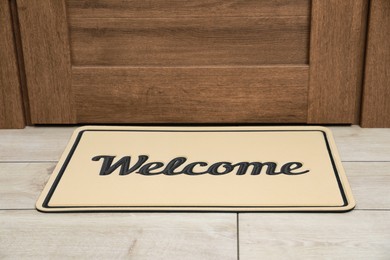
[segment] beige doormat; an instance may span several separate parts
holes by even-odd
[[[76,130],[36,204],[38,210],[46,212],[111,211],[231,211],[238,212],[275,211],[347,211],[353,209],[355,203],[330,130],[320,127],[119,127],[87,126]]]

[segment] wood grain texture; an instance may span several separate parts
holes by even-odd
[[[75,114],[73,108],[73,103],[71,93],[71,70],[69,46],[67,23],[64,2],[59,0],[47,0],[39,1],[17,0],[18,9],[27,83],[32,124],[75,123]]]
[[[77,258],[88,259],[92,258],[107,259],[129,258],[134,259],[236,259],[237,255],[236,226],[236,214],[205,214],[197,213],[187,214],[139,213],[135,214],[123,213],[85,214],[44,214],[34,211],[0,211],[0,258]]]
[[[368,4],[368,0],[347,0],[343,1],[333,0],[328,1],[318,0],[312,0],[312,7],[311,33],[310,54],[310,77],[308,119],[308,123],[358,123],[360,115],[360,97],[363,74],[364,51],[365,43],[366,23]]]
[[[0,209],[35,209],[35,204],[49,177],[53,171],[56,163],[30,163],[18,162],[16,163],[0,163]]]
[[[76,103],[78,122],[83,123],[186,123],[229,122],[233,123],[242,122],[306,122],[306,115],[307,99],[306,94],[308,78],[308,66],[288,67],[276,66],[274,67],[255,67],[233,68],[224,67],[192,68],[97,68],[74,67],[72,84]]]
[[[17,163],[0,163],[0,209],[29,209],[34,210],[36,202],[56,164],[55,162],[47,163],[15,162]],[[344,162],[343,164],[357,204],[355,209],[362,210],[390,210],[390,198],[388,191],[390,184],[390,173],[388,170],[390,167],[390,162]]]
[[[0,128],[23,128],[25,125],[22,97],[17,61],[13,32],[12,22],[9,1],[2,0],[0,3],[0,33],[1,37],[0,44]]]
[[[332,130],[341,158],[344,161],[390,161],[390,129],[364,129],[357,126],[352,126],[350,127],[328,127]]]
[[[29,101],[26,76],[25,69],[21,38],[19,19],[16,0],[10,0],[10,10],[12,15],[13,31],[15,42],[15,47],[17,59],[19,76],[19,80],[21,88],[22,95],[22,99],[24,110],[24,114],[25,124],[30,126],[32,125],[31,120],[30,108]]]
[[[0,162],[37,161],[58,161],[68,142],[75,128],[76,127],[27,127],[22,130],[0,130]]]
[[[324,259],[387,259],[390,248],[390,211],[360,211],[356,210],[348,213],[327,214],[239,214],[239,224],[240,258],[243,259],[311,259],[315,258]]]
[[[361,125],[364,127],[390,127],[390,36],[390,1],[386,0],[376,0],[370,2],[370,18],[369,22],[367,46],[366,57],[365,73],[363,101]]]
[[[156,0],[152,1],[136,0],[127,1],[105,0],[67,0],[68,13],[70,18],[137,18],[156,17],[160,18],[164,17],[195,16],[244,16],[246,17],[251,16],[255,17],[264,16],[309,16],[310,10],[310,0],[296,0],[292,1],[286,0],[264,0],[260,1],[256,0],[189,0],[185,1],[179,0]]]
[[[389,194],[390,180],[390,162],[344,162],[343,165],[347,175],[357,205],[355,209],[374,210],[390,210],[390,198]]]
[[[92,65],[91,66],[207,66],[221,65],[225,66],[233,65],[292,64],[308,64],[309,28],[309,17],[277,17],[255,18],[219,17],[195,18],[188,18],[137,19],[124,18],[120,19],[105,18],[89,19],[70,19],[70,29],[72,64],[76,66]]]

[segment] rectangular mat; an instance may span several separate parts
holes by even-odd
[[[354,207],[355,203],[330,130],[321,127],[130,127],[88,126],[76,130],[36,204],[37,209],[44,212],[87,211],[236,211],[242,212],[269,211],[347,211]]]

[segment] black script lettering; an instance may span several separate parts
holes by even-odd
[[[99,155],[92,158],[93,161],[98,161],[103,158],[103,161],[101,169],[99,175],[108,175],[110,174],[118,168],[121,167],[119,175],[127,175],[139,168],[143,163],[147,161],[149,157],[145,155],[140,155],[136,164],[130,168],[129,169],[130,165],[131,157],[129,156],[125,156],[120,159],[114,164],[112,164],[114,159],[116,156]]]
[[[276,175],[281,173],[275,172],[276,168],[276,163],[270,162],[261,163],[261,162],[240,162],[232,165],[233,168],[238,166],[237,175],[242,175],[246,174],[247,171],[249,166],[250,166],[254,167],[252,169],[251,175],[259,175],[261,172],[263,168],[263,166],[267,166],[266,174],[269,175]]]
[[[186,162],[187,159],[183,157],[177,157],[173,159],[172,159],[167,165],[165,169],[160,173],[162,173],[166,175],[177,175],[183,172],[174,172],[175,170],[176,169]]]
[[[189,175],[199,175],[204,174],[208,172],[207,170],[202,172],[196,172],[195,174],[194,169],[194,167],[197,165],[201,166],[205,166],[209,165],[205,162],[193,162],[195,163],[191,163],[184,167],[183,171],[182,172]]]
[[[276,172],[277,163],[273,162],[240,162],[233,164],[230,162],[217,162],[213,164],[205,171],[194,172],[195,166],[205,167],[209,165],[205,162],[198,162],[188,163],[181,171],[176,170],[188,160],[184,157],[177,157],[168,162],[164,169],[159,172],[154,171],[165,166],[163,162],[151,162],[144,165],[149,158],[148,156],[144,155],[138,156],[138,161],[132,166],[130,165],[131,161],[131,156],[124,156],[114,163],[116,156],[104,155],[99,155],[92,158],[92,161],[98,161],[103,159],[102,166],[99,175],[103,176],[108,175],[115,171],[116,169],[120,168],[119,175],[127,175],[139,169],[137,173],[144,175],[155,175],[162,174],[170,176],[181,174],[195,175],[199,175],[208,173],[212,175],[223,175],[232,172],[237,167],[238,167],[236,175],[243,175],[247,173],[249,167],[252,167],[251,175],[258,175],[264,172],[264,166],[267,166],[265,173],[268,175],[277,175],[279,174],[294,175],[306,174],[310,170],[302,170],[303,164],[299,162],[286,162],[281,168],[280,172]],[[301,169],[301,172],[296,170]]]
[[[151,162],[153,163],[149,163],[142,166],[137,173],[139,173],[143,175],[154,175],[161,174],[161,172],[151,173],[151,171],[162,167],[164,166],[164,164],[160,162]]]
[[[309,170],[307,170],[300,172],[292,172],[290,171],[295,170],[300,168],[304,165],[302,163],[298,162],[289,162],[285,164],[284,164],[281,169],[281,172],[287,175],[296,175],[303,174],[309,172]]]
[[[213,175],[221,175],[226,174],[232,171],[233,169],[233,168],[230,162],[218,162],[216,163],[215,163],[209,167],[208,172]],[[222,166],[225,168],[224,171],[220,172],[219,173],[218,169],[221,165]]]

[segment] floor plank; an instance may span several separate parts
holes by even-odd
[[[342,161],[390,161],[390,128],[375,129],[373,128],[361,128],[355,125],[353,126],[339,127],[328,127],[332,130]]]
[[[35,202],[36,202],[40,193],[43,189],[56,164],[57,163],[0,163],[0,209],[34,209]]]
[[[236,214],[168,214],[156,213],[152,214],[140,213],[136,214],[116,213],[94,214],[45,214],[34,211],[0,211],[0,258],[13,258],[17,259],[24,258],[88,258],[111,259],[121,258],[150,259],[236,259],[237,253],[236,242]]]
[[[239,223],[240,259],[244,260],[251,259],[339,259],[388,259],[390,250],[390,211],[353,211],[348,213],[318,214],[239,214]]]
[[[0,163],[0,209],[34,209],[35,202],[47,181],[55,166],[55,163]],[[360,163],[354,162],[347,162],[343,164],[347,174],[357,205],[356,209],[386,209],[390,210],[390,197],[388,193],[390,185],[390,162],[381,162],[377,163],[367,162]]]
[[[75,127],[28,127],[21,130],[0,130],[0,161],[57,161],[64,149]],[[341,157],[343,161],[390,161],[390,129],[368,129],[357,126],[344,126],[342,127],[330,127],[334,135]]]
[[[378,162],[374,163],[370,162],[344,162],[343,164],[354,196],[357,204],[356,209],[385,209],[390,210],[390,198],[389,194],[390,180],[390,162]]]
[[[70,138],[72,133],[76,127],[26,127],[25,129],[15,130],[16,129],[8,130],[0,130],[0,161],[57,161],[65,148]]]

